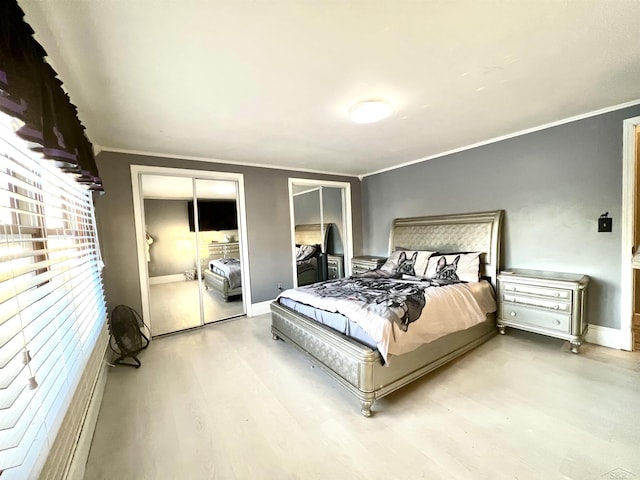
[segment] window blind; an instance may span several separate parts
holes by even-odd
[[[106,320],[106,310],[101,275],[101,263],[91,192],[87,190],[70,175],[63,173],[54,162],[36,157],[27,144],[15,134],[7,122],[0,121],[0,477],[4,480],[11,478],[29,478],[36,476],[55,437],[86,364]]]

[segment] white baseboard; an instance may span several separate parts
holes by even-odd
[[[154,285],[166,283],[170,283],[180,281],[185,281],[185,278],[184,274],[173,274],[169,275],[149,277],[149,285]]]
[[[622,330],[596,325],[591,325],[590,323],[587,333],[585,337],[585,341],[591,343],[615,349],[623,349],[627,347],[623,343],[623,340]]]
[[[254,304],[251,304],[251,311],[249,316],[255,316],[270,313],[270,304],[271,304],[273,300],[269,300],[269,301],[262,302]]]
[[[107,350],[104,355],[101,366],[95,386],[86,414],[81,433],[76,446],[65,480],[83,480],[85,476],[86,465],[88,458],[96,426],[108,375],[108,366],[105,360],[109,350]]]

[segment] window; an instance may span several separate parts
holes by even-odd
[[[49,160],[38,159],[9,127],[0,123],[0,478],[25,478],[37,475],[55,438],[77,385],[106,321],[106,310],[101,277],[101,264],[91,193]]]

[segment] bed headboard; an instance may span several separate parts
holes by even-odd
[[[399,248],[414,250],[430,250],[442,253],[465,252],[481,252],[481,276],[489,279],[495,289],[497,276],[501,267],[501,227],[504,210],[487,212],[406,218],[399,218],[394,220],[390,235],[389,254]]]
[[[303,224],[295,226],[295,245],[320,245],[323,253],[327,250],[328,235],[332,224],[328,223],[329,224]]]

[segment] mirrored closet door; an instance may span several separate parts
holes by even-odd
[[[352,255],[350,193],[350,185],[345,182],[327,182],[290,178],[290,201],[292,225],[294,280],[295,285],[301,286],[325,280],[346,277],[350,272],[350,260]]]
[[[199,264],[201,281],[199,282],[202,305],[203,323],[209,323],[243,314],[240,243],[238,233],[237,190],[235,182],[203,179],[195,179],[195,193],[198,200],[196,205],[198,222],[197,231]]]
[[[234,180],[153,174],[140,174],[141,211],[144,231],[145,264],[148,299],[148,313],[145,318],[150,324],[152,336],[156,336],[197,327],[205,324],[239,316],[245,313],[242,291],[242,266],[238,200],[238,184]]]
[[[154,175],[143,175],[141,180],[144,204],[145,243],[149,291],[150,321],[153,336],[199,326],[201,322],[199,293],[195,283],[187,280],[190,272],[191,278],[195,280],[194,267],[196,263],[195,235],[189,230],[188,215],[188,203],[193,197],[193,182],[191,178]]]

